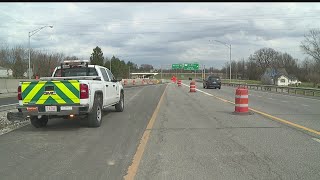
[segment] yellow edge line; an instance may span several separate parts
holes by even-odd
[[[306,127],[295,123],[290,122],[290,121],[279,118],[263,112],[250,108],[249,109],[255,112],[270,118],[281,122],[287,124],[288,124],[295,127],[308,131],[315,134],[320,135],[320,132]]]
[[[264,112],[262,112],[258,110],[251,108],[248,109],[250,110],[257,113],[267,117],[271,119],[279,121],[285,124],[287,124],[304,130],[315,134],[320,135],[320,132],[306,127],[295,123],[293,123],[287,120],[273,116]],[[230,103],[231,104],[235,104],[235,103],[222,98],[211,94],[211,95],[217,99],[221,100],[221,101]],[[197,89],[195,89],[203,93],[204,91]],[[185,86],[189,86],[188,85],[181,83]],[[204,94],[206,94],[205,92]]]
[[[164,97],[167,88],[167,84],[166,87],[162,95],[152,116],[140,141],[140,143],[135,154],[133,158],[132,164],[129,167],[127,171],[127,175],[125,176],[124,177],[125,180],[133,180],[138,170],[139,165],[143,155],[147,143],[150,136],[151,130],[152,129],[155,122],[157,116],[159,112],[160,107]]]

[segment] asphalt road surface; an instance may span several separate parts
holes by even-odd
[[[208,96],[201,92],[189,93],[189,87],[177,87],[177,85],[170,85],[167,90],[166,95],[163,101],[156,119],[154,126],[150,129],[151,133],[142,158],[135,179],[228,179],[320,179],[320,175],[319,171],[320,167],[320,143],[310,135],[264,117],[256,113],[252,115],[244,116],[231,114],[234,110],[234,105],[227,103],[215,98]]]
[[[6,97],[0,98],[0,106],[5,105],[18,103],[18,100],[16,96],[12,97]]]
[[[288,120],[291,122],[319,131],[320,131],[320,113],[319,109],[320,105],[320,99],[315,99],[307,97],[279,94],[281,93],[273,93],[254,90],[249,90],[249,106],[256,109],[260,111],[266,112],[274,116]],[[220,89],[204,89],[202,83],[196,83],[197,88],[201,90],[223,98],[230,101],[235,101],[235,95],[236,87],[224,86]],[[190,82],[186,81],[183,83],[187,84]]]
[[[0,136],[0,179],[124,179],[161,179],[247,179],[320,179],[320,141],[316,135],[308,133],[255,113],[251,115],[233,115],[234,105],[208,95],[213,94],[234,102],[234,89],[228,89],[223,86],[221,90],[210,89],[203,92],[189,93],[189,87],[179,87],[175,84],[167,84],[130,88],[125,90],[125,111],[120,113],[116,112],[111,108],[107,111],[100,128],[88,128],[80,126],[77,120],[59,120],[49,121],[48,128],[36,129],[29,125],[4,135]],[[292,109],[268,99],[259,104],[257,100],[249,99],[250,107],[264,108],[265,112],[270,113],[274,110],[284,108],[288,111],[285,116],[288,120],[290,116],[299,106],[294,104],[294,99],[281,99],[277,96],[268,94],[264,97],[276,98],[280,101],[290,101],[288,106],[293,105]],[[306,111],[301,110],[297,113],[317,113],[313,110]],[[249,96],[260,94],[250,91]],[[273,116],[283,116],[276,111]],[[306,105],[310,105],[308,100],[303,100]],[[311,118],[311,123],[316,123],[315,118]]]
[[[79,121],[71,120],[57,119],[49,122],[47,127],[42,129],[37,129],[30,125],[24,127],[0,136],[0,179],[95,179],[121,179],[126,173],[127,168],[130,164],[140,139],[166,85],[154,85],[150,86],[131,88],[125,89],[125,108],[124,112],[115,112],[113,107],[104,114],[101,127],[97,128],[89,128],[81,126]]]

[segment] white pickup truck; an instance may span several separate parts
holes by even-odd
[[[44,77],[39,80],[19,82],[18,93],[19,104],[17,107],[21,116],[25,117],[29,117],[32,125],[37,128],[46,126],[49,119],[49,117],[72,117],[80,115],[87,115],[87,124],[91,127],[99,127],[101,124],[103,108],[104,109],[111,106],[115,106],[116,111],[121,112],[124,110],[124,90],[120,80],[116,80],[110,70],[104,67],[96,65],[89,65],[89,60],[69,60],[63,62],[60,66],[56,67],[51,77]],[[11,117],[14,118],[14,115],[12,116],[7,115],[8,119]]]

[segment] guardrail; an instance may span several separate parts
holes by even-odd
[[[155,79],[122,79],[121,82],[124,87],[141,86],[143,85],[158,84],[164,83],[164,80],[160,79],[161,80]]]
[[[242,86],[240,87],[245,87],[249,89],[259,90],[264,91],[268,91],[282,93],[293,94],[297,94],[307,96],[320,96],[320,89],[312,88],[304,88],[298,87],[282,86],[268,85],[254,84],[236,83],[232,83],[222,82],[222,85],[237,87]]]
[[[23,80],[27,80],[25,79],[0,79],[0,94],[11,93],[16,93],[19,85],[19,82]]]

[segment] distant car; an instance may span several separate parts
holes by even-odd
[[[203,88],[212,88],[216,89],[217,88],[221,89],[221,82],[220,77],[212,75],[208,76],[205,80],[204,78],[203,84]]]
[[[189,76],[189,80],[192,80],[191,76],[190,78]]]

